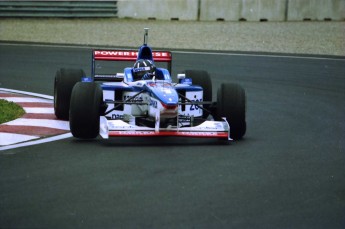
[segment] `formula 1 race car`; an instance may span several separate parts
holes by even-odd
[[[177,74],[178,82],[174,83],[171,77],[171,71],[172,53],[167,51],[154,51],[147,45],[148,29],[145,29],[144,38],[144,43],[137,52],[130,50],[92,50],[92,61],[91,76],[87,78],[83,70],[67,69],[62,68],[56,72],[54,87],[54,109],[57,119],[70,120],[70,129],[73,136],[77,138],[86,139],[96,138],[99,134],[102,138],[121,136],[177,136],[211,138],[216,138],[228,140],[241,139],[246,131],[246,101],[244,89],[240,85],[229,83],[223,83],[217,91],[217,101],[212,102],[212,86],[210,76],[206,71],[188,70],[181,74]],[[134,67],[124,67],[123,73],[108,73],[113,70],[114,61],[135,61]],[[156,67],[156,63],[167,63],[167,68]],[[101,63],[108,63],[108,67],[101,67]]]

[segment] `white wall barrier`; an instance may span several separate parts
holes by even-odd
[[[191,20],[212,21],[216,20],[227,21],[290,21],[313,20],[345,20],[345,0],[121,0],[117,2],[118,18],[150,19],[173,20]]]
[[[345,0],[129,0],[77,1],[56,0],[28,1],[0,1],[0,18],[13,17],[112,17],[142,19],[175,20],[191,20],[212,21],[216,20],[227,21],[283,21],[326,20],[345,21]]]
[[[246,21],[284,21],[286,17],[286,0],[201,0],[200,11],[200,20],[214,20],[237,21],[241,20]]]
[[[312,20],[345,20],[345,0],[289,0],[288,5],[288,16],[287,20],[291,21]]]
[[[147,19],[177,20],[198,20],[198,0],[127,0],[125,1],[119,1],[117,2],[119,10],[118,11],[118,17],[121,18]]]

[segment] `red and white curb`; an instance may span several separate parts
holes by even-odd
[[[25,114],[21,117],[17,119],[0,125],[0,150],[3,150],[42,143],[61,139],[71,137],[69,126],[69,122],[60,120],[57,119],[54,114],[54,110],[53,97],[46,95],[15,90],[0,88],[0,98],[9,101],[14,102],[23,107]]]

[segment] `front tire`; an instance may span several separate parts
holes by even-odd
[[[97,137],[99,133],[100,120],[101,106],[103,99],[103,93],[101,88],[99,84],[95,83],[78,82],[74,87],[72,91],[70,107],[70,129],[74,137],[84,139],[92,139]]]
[[[66,69],[62,68],[57,71],[55,76],[54,87],[54,110],[55,116],[59,119],[65,120],[69,120],[69,113],[70,101],[72,90],[74,85],[81,80],[81,78],[85,76],[85,74],[83,70],[79,69]]]
[[[217,93],[216,120],[222,120],[222,116],[226,118],[230,126],[230,137],[235,140],[241,139],[245,135],[246,131],[246,98],[244,89],[240,85],[230,83],[226,84],[222,84]]]

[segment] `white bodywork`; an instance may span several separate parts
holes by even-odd
[[[185,122],[182,120],[178,120],[180,115],[187,116],[192,118],[197,117],[201,117],[204,111],[197,106],[192,104],[184,105],[184,109],[182,111],[182,105],[169,107],[163,106],[157,98],[151,97],[147,91],[135,96],[134,101],[140,104],[124,104],[120,109],[112,111],[105,116],[100,116],[100,135],[104,138],[108,138],[114,136],[183,136],[194,137],[217,138],[225,138],[231,141],[230,134],[230,127],[225,118],[223,121],[213,121],[209,120],[204,122],[199,125],[186,127],[184,126]],[[117,85],[125,89],[128,87],[143,87],[153,82],[152,80],[146,81],[142,80],[130,83],[119,82],[115,83],[105,83],[105,85],[113,86]],[[149,127],[137,126],[135,122],[135,117],[140,117],[142,116],[148,116],[154,118],[155,122],[155,128]],[[185,96],[189,100],[195,102],[202,102],[203,96],[202,90],[200,91],[187,91]],[[177,118],[177,126],[170,126],[162,128],[160,125],[161,118]],[[103,90],[104,101],[115,102],[115,96],[116,90]],[[136,91],[124,91],[121,98],[123,102],[139,93]],[[164,92],[168,97],[170,93],[173,93],[171,87],[163,87],[158,89]],[[109,103],[107,110],[108,111],[114,108],[114,103]],[[174,84],[175,88],[187,86],[185,85]],[[165,82],[161,82],[163,86]]]

